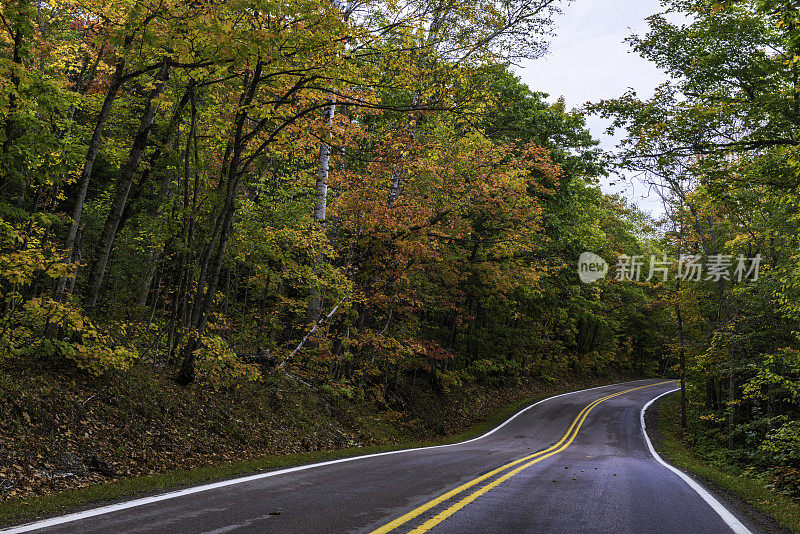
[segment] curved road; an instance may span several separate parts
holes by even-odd
[[[123,534],[166,533],[218,534],[229,533],[336,532],[529,533],[702,533],[759,532],[738,511],[726,507],[654,457],[641,429],[640,416],[646,403],[675,389],[675,381],[646,380],[596,388],[553,397],[535,404],[485,436],[455,445],[389,453],[276,471],[101,508],[14,528],[6,532],[105,533]]]

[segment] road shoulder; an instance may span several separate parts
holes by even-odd
[[[659,398],[645,413],[645,422],[648,436],[657,452],[669,463],[690,475],[709,491],[729,510],[764,533],[771,534],[800,534],[800,505],[786,496],[773,492],[766,488],[757,480],[722,471],[699,458],[680,437],[678,422],[678,396],[673,395]]]

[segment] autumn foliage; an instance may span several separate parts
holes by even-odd
[[[641,214],[617,198],[602,195],[594,181],[606,171],[581,116],[525,87],[508,69],[507,60],[540,56],[556,3],[529,0],[487,17],[454,6],[420,3],[237,0],[232,2],[17,0],[3,4],[0,34],[1,247],[0,264],[0,358],[9,366],[75,367],[99,376],[141,366],[167,373],[183,385],[199,382],[224,391],[278,373],[308,385],[333,384],[389,408],[420,384],[443,394],[465,383],[496,384],[565,372],[652,371],[665,353],[650,342],[655,330],[639,328],[626,311],[603,304],[608,299],[623,299],[639,314],[663,318],[648,302],[650,287],[629,291],[612,284],[584,288],[578,281],[572,263],[582,250],[638,251]]]

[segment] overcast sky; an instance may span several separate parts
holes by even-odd
[[[666,80],[666,75],[632,51],[624,39],[633,33],[642,34],[647,30],[646,16],[662,11],[659,0],[576,0],[563,8],[563,14],[556,19],[556,36],[550,40],[550,53],[542,58],[522,64],[515,71],[531,89],[548,93],[551,102],[563,95],[569,108],[581,107],[585,102],[618,97],[632,87],[643,98],[649,97],[656,86]],[[636,181],[627,180],[624,185],[610,186],[613,177],[602,181],[602,189],[607,192],[619,192],[648,212],[657,215],[662,213],[659,200]],[[587,117],[587,124],[594,137],[600,139],[602,148],[612,149],[617,141],[603,134],[608,122],[595,117]]]

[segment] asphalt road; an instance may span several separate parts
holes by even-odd
[[[542,401],[482,438],[455,445],[385,454],[278,471],[89,511],[13,529],[9,532],[108,533],[112,534],[342,532],[557,533],[702,533],[759,532],[737,510],[709,503],[679,475],[653,457],[641,429],[640,415],[646,402],[675,388],[675,383],[651,380],[619,384],[572,393]]]

